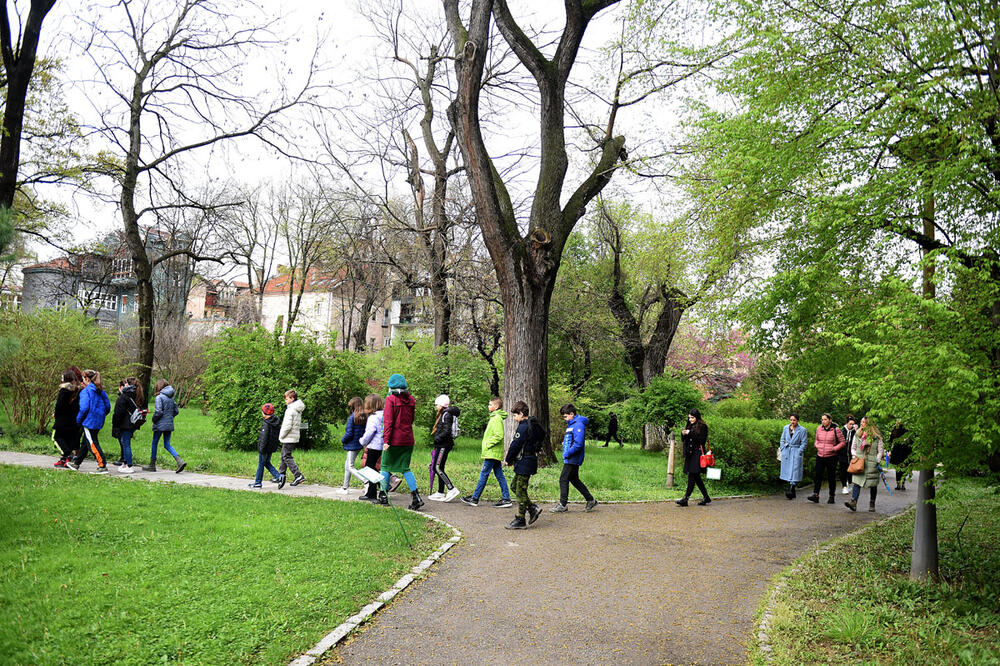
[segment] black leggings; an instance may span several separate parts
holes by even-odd
[[[706,500],[710,498],[703,480],[700,473],[687,473],[688,481],[687,488],[685,494],[685,498],[690,497],[696,485]]]
[[[82,434],[82,428],[73,427],[75,428],[54,429],[54,438],[62,453],[62,457],[66,459],[73,457],[73,451],[78,451],[80,448],[80,442]]]
[[[838,456],[824,457],[816,456],[814,476],[814,488],[813,495],[818,496],[822,488],[824,478],[824,474],[828,482],[829,490],[829,494],[833,496],[835,491],[837,468],[839,460]]]
[[[377,450],[368,448],[366,454],[365,463],[365,467],[377,471],[379,462],[382,454],[382,450]],[[371,499],[376,497],[380,485],[376,483],[368,483],[366,492],[364,496]]]
[[[438,493],[444,493],[446,486],[449,491],[455,487],[445,472],[445,467],[448,455],[451,451],[451,447],[436,447],[435,465],[434,470],[438,478]]]

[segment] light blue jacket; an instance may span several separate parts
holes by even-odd
[[[780,441],[781,460],[780,479],[792,483],[797,483],[802,480],[803,472],[803,461],[807,443],[807,435],[806,430],[801,424],[796,427],[794,434],[790,433],[790,425],[786,425],[783,430]]]
[[[585,435],[586,427],[589,422],[588,418],[581,415],[577,415],[567,423],[567,429],[564,436],[563,445],[563,462],[568,464],[583,465],[585,454]]]

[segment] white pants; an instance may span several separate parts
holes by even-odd
[[[365,484],[364,478],[356,474],[355,467],[355,462],[361,451],[355,450],[357,451],[346,451],[345,468],[343,487],[345,489],[349,488],[350,479],[352,475],[354,475]]]

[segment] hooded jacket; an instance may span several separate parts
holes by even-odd
[[[412,427],[415,409],[415,398],[406,389],[393,389],[385,400],[383,412],[384,417],[383,430],[383,442],[389,446],[413,446],[415,441]]]
[[[89,383],[81,392],[79,398],[79,409],[76,419],[77,424],[91,430],[99,430],[103,427],[107,415],[110,411],[110,402],[107,395],[103,390],[99,390],[95,384]]]
[[[383,426],[384,414],[383,410],[379,410],[368,416],[364,432],[359,441],[362,446],[368,449],[383,451]]]
[[[577,414],[567,423],[567,427],[563,441],[563,462],[567,464],[582,465],[584,461],[585,453],[585,435],[586,427],[590,420],[587,417]]]
[[[301,399],[297,399],[288,405],[284,413],[280,429],[279,437],[280,443],[295,443],[299,442],[301,429],[302,413],[304,410],[304,404]]]
[[[452,427],[454,420],[460,416],[461,410],[456,406],[449,406],[443,410],[433,437],[433,443],[434,447],[447,448],[453,447],[455,442],[452,436]]]
[[[355,423],[355,414],[352,412],[347,419],[345,427],[345,433],[342,439],[342,443],[344,451],[357,451],[363,449],[360,440],[366,429],[366,422],[359,423]]]
[[[510,444],[505,460],[506,463],[513,465],[515,474],[529,476],[537,473],[537,453],[544,438],[545,432],[534,416],[519,422]]]
[[[482,443],[482,458],[485,459],[498,461],[503,459],[504,439],[504,431],[503,420],[507,418],[507,413],[500,408],[492,412],[483,436]]]
[[[174,417],[178,414],[179,410],[177,405],[173,398],[175,392],[171,386],[167,385],[156,396],[154,413],[152,418],[153,424],[153,430],[159,432],[169,432],[174,430]]]
[[[79,392],[76,385],[71,383],[62,383],[59,387],[59,391],[56,402],[54,412],[54,429],[59,430],[74,430],[79,427],[76,418],[79,412]]]
[[[130,385],[123,388],[116,401],[112,418],[112,436],[118,439],[123,431],[136,431],[138,428],[131,421],[131,415],[138,406],[135,402],[136,395],[136,391],[135,387]]]
[[[278,418],[274,413],[263,420],[258,440],[258,452],[265,455],[271,454],[277,450],[280,446],[279,437],[280,423]]]

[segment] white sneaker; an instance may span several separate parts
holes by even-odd
[[[349,493],[349,488],[345,488],[341,487],[342,488],[338,488],[336,492],[341,495],[345,495]]]
[[[842,490],[842,494],[849,494],[850,492],[850,488],[845,486]]]
[[[124,474],[133,474],[135,470],[132,466],[124,465],[119,467],[119,473]]]
[[[427,500],[439,501],[443,501],[445,497],[444,493],[436,492],[427,496]]]
[[[456,487],[450,490],[445,494],[443,502],[449,502],[451,501],[460,495],[460,490]]]

